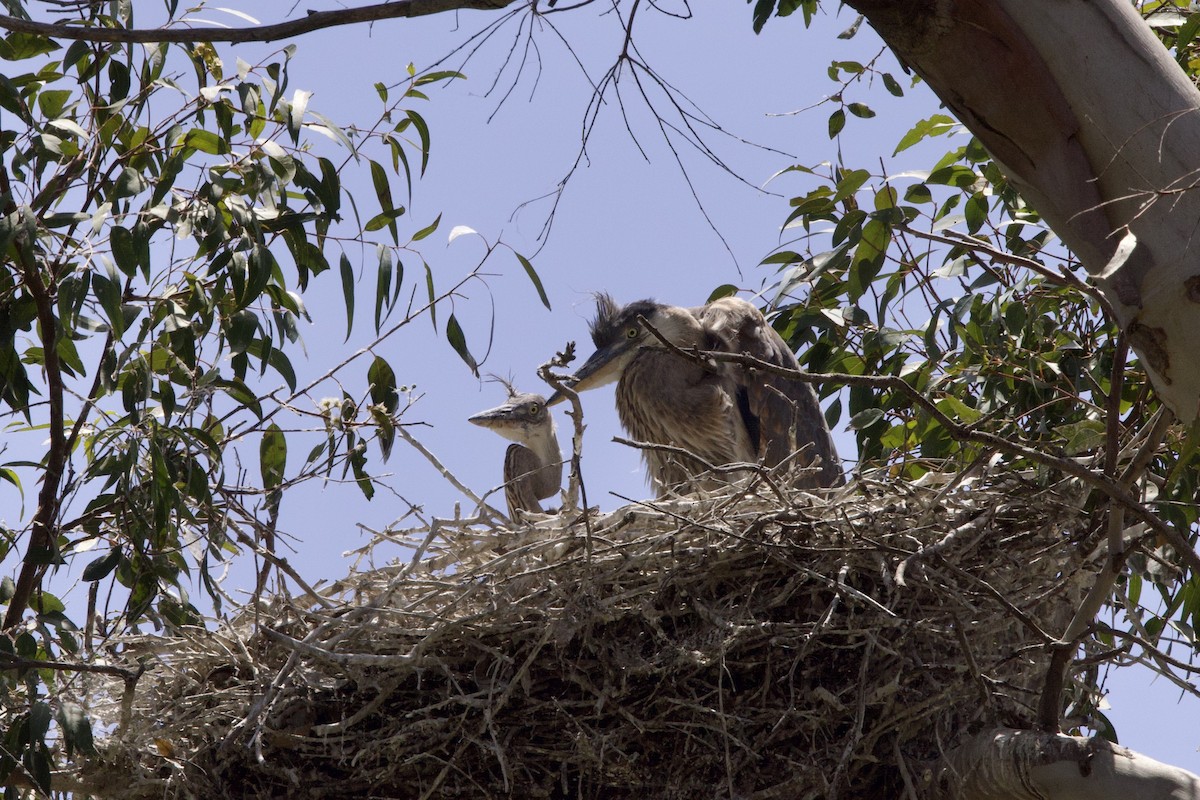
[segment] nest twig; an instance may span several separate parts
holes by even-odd
[[[1012,476],[968,481],[954,490],[861,480],[828,498],[790,490],[721,493],[632,505],[591,520],[591,558],[584,557],[582,524],[556,515],[507,530],[485,517],[409,533],[423,548],[420,562],[351,575],[318,602],[277,598],[225,628],[188,637],[126,641],[124,656],[151,664],[131,698],[98,675],[95,696],[109,692],[114,725],[123,700],[130,713],[80,775],[91,793],[130,800],[164,797],[470,797],[474,798],[913,797],[939,755],[986,725],[1033,726],[1048,656],[1046,631],[1062,631],[1094,574],[1077,541],[1085,529],[1073,484],[1040,489]]]

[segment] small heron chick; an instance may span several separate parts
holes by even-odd
[[[543,512],[539,501],[554,496],[561,488],[563,462],[555,425],[544,396],[517,392],[510,387],[510,396],[505,404],[479,413],[469,418],[470,423],[487,428],[514,442],[506,451],[503,473],[506,500],[510,517],[515,517],[518,511]]]

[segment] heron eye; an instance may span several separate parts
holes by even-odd
[[[627,330],[626,334],[627,338],[632,339],[636,338],[639,334],[639,329],[636,327],[632,327]]]
[[[530,406],[529,411],[531,415],[536,417],[540,414],[542,409],[540,405],[535,403]]]

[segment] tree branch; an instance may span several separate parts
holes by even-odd
[[[54,301],[44,281],[34,254],[35,243],[20,233],[16,244],[23,285],[34,300],[41,340],[49,411],[48,423],[50,442],[36,511],[31,522],[31,537],[3,622],[3,629],[10,629],[20,623],[50,559],[53,549],[59,505],[59,490],[68,455],[64,426],[63,379],[57,351],[58,321],[54,314]],[[0,195],[11,198],[7,171],[0,168]],[[10,198],[4,212],[11,213],[17,211]],[[27,207],[24,213],[33,213]]]
[[[10,653],[0,653],[0,666],[5,670],[22,670],[27,669],[48,670],[67,673],[87,673],[108,675],[121,678],[127,682],[136,681],[144,671],[144,666],[136,670],[131,670],[113,665],[93,664],[78,662],[67,662],[56,660],[41,660],[25,658]]]
[[[70,26],[64,24],[39,22],[0,14],[0,29],[64,39],[103,43],[188,43],[197,41],[238,43],[253,42],[269,42],[292,38],[323,29],[388,19],[419,17],[457,10],[499,10],[512,4],[516,0],[398,0],[394,2],[328,11],[309,11],[304,18],[278,23],[244,28],[130,29]]]
[[[1188,771],[1161,763],[1097,737],[1087,738],[1001,728],[980,733],[948,754],[945,765],[936,779],[933,797],[1004,798],[1008,800],[1034,800],[1051,796],[1059,800],[1122,800],[1133,797],[1143,800],[1182,800],[1196,797],[1200,789],[1200,777]]]

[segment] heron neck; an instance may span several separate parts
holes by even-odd
[[[562,457],[555,426],[552,424],[532,432],[525,444],[538,458],[543,466],[537,471],[540,487],[539,499],[543,499],[557,493],[561,487],[562,479]]]

